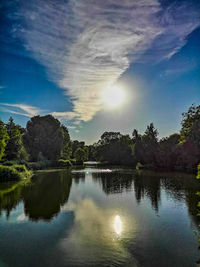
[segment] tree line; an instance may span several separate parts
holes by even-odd
[[[119,132],[104,132],[99,141],[89,148],[89,159],[96,159],[102,161],[106,161],[112,164],[130,165],[136,167],[151,169],[160,169],[192,172],[196,172],[197,166],[200,161],[200,106],[196,106],[193,104],[188,110],[187,112],[182,113],[181,129],[179,133],[175,133],[159,140],[158,137],[158,130],[155,128],[153,123],[150,123],[143,134],[140,133],[134,128],[131,138],[129,135],[123,135]]]
[[[45,116],[36,116],[31,118],[27,123],[26,128],[23,128],[19,125],[15,124],[12,117],[10,117],[9,122],[6,124],[0,121],[0,159],[2,162],[9,161],[17,161],[21,160],[34,162],[51,161],[55,162],[60,161],[60,165],[72,162],[69,160],[75,159],[77,163],[81,163],[85,160],[87,160],[87,148],[84,142],[75,141],[71,141],[70,138],[67,127],[61,124],[60,121],[55,118],[51,115],[47,115]]]
[[[67,127],[63,125],[55,118],[51,115],[41,116],[35,116],[28,121],[26,128],[20,126],[15,124],[11,117],[6,125],[0,120],[0,160],[4,161],[9,160],[23,160],[36,162],[39,161],[59,161],[61,165],[67,162],[78,164],[82,164],[85,160],[93,160],[106,162],[110,164],[128,165],[133,167],[142,168],[154,169],[177,170],[191,172],[195,172],[200,159],[200,106],[192,105],[188,110],[182,114],[181,129],[179,133],[175,133],[167,137],[160,139],[158,137],[158,131],[151,122],[143,134],[139,133],[135,128],[131,136],[127,135],[123,135],[119,132],[104,132],[101,136],[100,140],[92,145],[86,146],[84,142],[74,141],[70,140],[70,138]]]

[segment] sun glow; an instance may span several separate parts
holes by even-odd
[[[103,93],[103,94],[102,98],[104,103],[106,107],[112,108],[116,108],[122,106],[124,103],[126,99],[125,89],[124,91],[123,88],[122,88],[118,86],[111,86],[113,87],[106,88],[106,89]]]
[[[119,215],[116,215],[114,219],[114,229],[117,234],[120,235],[122,231],[122,223],[121,219]]]

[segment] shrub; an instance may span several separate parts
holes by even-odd
[[[75,158],[70,160],[72,164],[72,165],[76,165],[76,159]]]
[[[50,167],[52,167],[52,161],[50,160],[46,160],[42,161],[34,162],[29,162],[28,164],[28,168],[32,170],[37,170],[44,169]]]
[[[200,163],[198,166],[197,179],[200,179]]]
[[[72,165],[71,161],[69,160],[65,160],[61,159],[58,161],[59,165],[58,163],[59,167],[71,167]]]
[[[16,181],[22,179],[23,177],[22,173],[21,173],[18,171],[13,167],[0,165],[0,181],[4,182],[9,181]]]
[[[2,164],[5,166],[22,165],[23,163],[23,165],[27,166],[28,162],[27,164],[27,161],[23,160],[18,160],[14,161],[4,161]]]

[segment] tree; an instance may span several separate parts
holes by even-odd
[[[7,143],[9,139],[9,136],[8,136],[6,128],[3,122],[1,120],[0,123],[0,161],[4,155],[5,150]]]
[[[156,161],[156,155],[158,151],[158,132],[155,128],[152,122],[147,128],[143,136],[142,135],[143,153],[143,162],[147,164],[154,164]]]
[[[56,160],[60,158],[61,152],[63,148],[63,144],[65,143],[65,137],[67,140],[67,134],[62,131],[64,131],[59,121],[51,115],[44,116],[36,116],[32,118],[27,124],[26,131],[24,138],[25,145],[28,151],[31,156],[31,160],[37,161],[40,151],[44,157],[48,160]]]
[[[136,163],[141,162],[139,163],[143,163],[143,156],[144,150],[143,148],[142,137],[138,132],[135,128],[132,134],[132,143],[131,147],[132,149],[132,154],[134,158],[134,162]]]
[[[200,105],[196,107],[194,104],[187,110],[189,111],[182,113],[182,120],[181,124],[182,126],[181,130],[180,143],[182,143],[186,142],[188,138],[193,140],[199,147],[200,149]]]
[[[119,132],[104,132],[101,137],[96,148],[97,158],[99,160],[107,161],[111,164],[132,164],[131,140],[129,136],[130,135],[123,135]]]
[[[28,156],[26,152],[23,144],[22,135],[20,130],[18,126],[16,125],[15,124],[12,117],[11,116],[7,125],[6,123],[6,127],[9,138],[5,151],[5,158],[9,160],[26,159],[28,158]]]
[[[200,105],[196,107],[197,106],[193,105],[187,110],[189,111],[182,114],[183,118],[181,123],[182,127],[180,133],[180,141],[178,162],[179,166],[182,166],[184,170],[189,171],[195,171],[197,165],[200,157]]]
[[[74,155],[77,162],[78,163],[82,164],[87,158],[87,152],[83,149],[80,147],[78,147],[75,152]]]
[[[72,148],[72,158],[76,157],[75,156],[74,154],[78,147],[82,148],[83,150],[85,146],[85,142],[81,141],[81,142],[77,140],[74,140],[74,142],[73,140],[71,144]]]
[[[179,144],[180,135],[176,133],[169,136],[170,137],[162,138],[159,142],[159,150],[156,157],[156,165],[161,168],[164,168],[169,170],[173,170],[176,166],[178,156]]]
[[[70,138],[67,127],[66,128],[63,124],[61,127],[62,128],[63,136],[63,147],[61,153],[61,159],[65,160],[69,160],[71,156],[72,152],[72,148]]]

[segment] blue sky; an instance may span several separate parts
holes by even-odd
[[[72,139],[84,140],[88,143],[96,142],[104,131],[118,131],[131,134],[132,130],[136,128],[143,133],[148,123],[153,122],[162,137],[179,131],[182,112],[186,111],[192,103],[199,104],[200,98],[200,1],[193,1],[123,0],[110,0],[106,1],[96,0],[75,1],[35,0],[7,0],[0,3],[0,40],[0,118],[6,122],[12,115],[15,122],[25,126],[30,117],[38,115],[52,114],[68,127]],[[115,84],[124,89],[128,97],[125,105],[117,109],[105,109],[102,97],[102,90]]]

